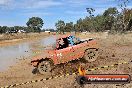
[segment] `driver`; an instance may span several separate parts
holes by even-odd
[[[74,45],[73,36],[69,36],[68,38],[69,44],[69,46],[73,46]]]
[[[58,41],[58,47],[56,48],[61,49],[62,49],[64,44],[64,42],[62,38],[61,37]]]

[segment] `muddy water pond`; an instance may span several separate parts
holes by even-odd
[[[37,40],[33,41],[30,41],[29,43],[29,41],[17,44],[18,45],[12,45],[1,47],[0,48],[0,72],[7,70],[11,65],[13,65],[19,60],[23,58],[28,58],[26,57],[32,56],[36,53],[34,52],[39,50],[40,51],[45,49],[45,46],[53,45],[55,42],[55,40],[56,36],[50,36],[45,38],[35,41]]]

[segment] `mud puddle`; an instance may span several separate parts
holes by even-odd
[[[33,56],[35,51],[39,50],[40,51],[46,48],[44,47],[50,45],[51,45],[55,43],[55,36],[50,36],[39,40],[30,42],[26,42],[15,45],[6,46],[0,47],[0,72],[7,70],[9,67],[10,66],[14,64],[20,59],[30,57],[28,56]]]

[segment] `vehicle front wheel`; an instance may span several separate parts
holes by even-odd
[[[38,66],[38,71],[39,69],[40,74],[47,75],[47,74],[51,74],[51,65],[50,61],[41,61]]]
[[[84,55],[84,59],[89,62],[92,62],[96,60],[98,56],[98,51],[94,49],[90,49],[86,50]]]

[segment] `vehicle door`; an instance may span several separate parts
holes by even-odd
[[[72,47],[73,46],[69,46],[65,47],[61,46],[61,48],[56,50],[57,64],[62,63],[68,62],[69,61],[73,59],[73,55],[74,51]],[[64,44],[67,42],[63,41]],[[62,39],[61,38],[61,40],[62,40]],[[64,40],[64,39],[63,38],[63,40]],[[66,39],[65,38],[65,40],[66,40]],[[62,44],[62,41],[61,42]]]
[[[84,54],[84,51],[86,47],[85,48],[85,43],[78,43],[80,44],[76,44],[72,46],[74,51],[74,55],[75,53],[74,58],[82,58]]]

